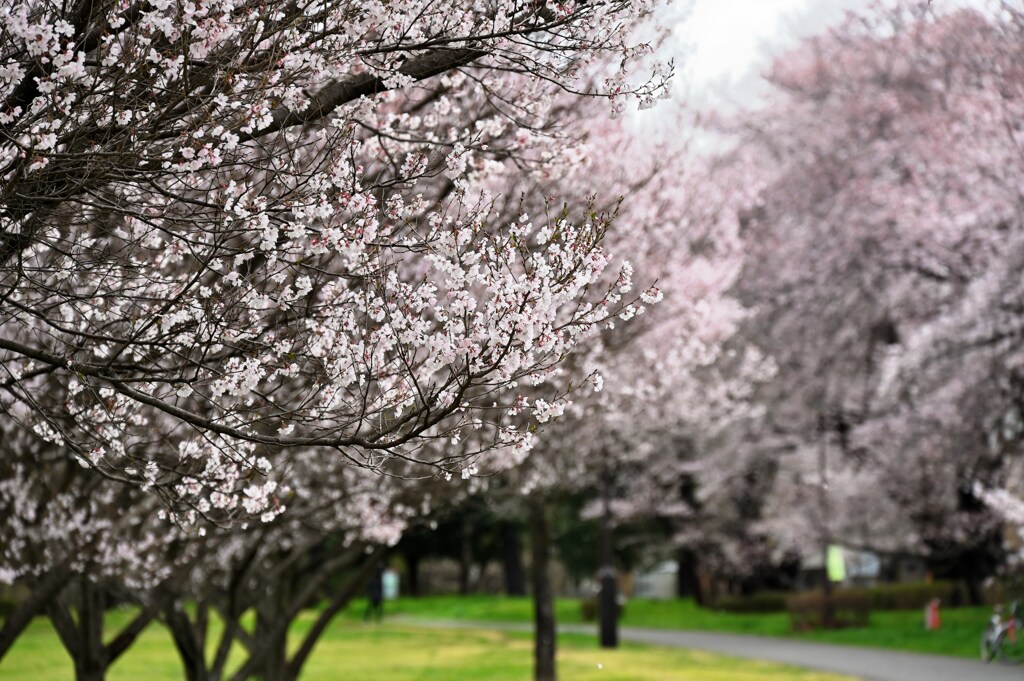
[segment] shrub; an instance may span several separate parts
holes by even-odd
[[[715,610],[726,612],[744,614],[785,612],[787,608],[787,602],[788,594],[781,592],[764,591],[749,596],[733,597],[724,597],[717,600],[711,607]]]
[[[923,609],[933,598],[938,598],[944,607],[959,607],[969,603],[965,587],[958,582],[937,581],[933,582],[914,582],[878,585],[871,587],[852,587],[835,589],[834,594],[866,598],[871,610],[912,610]],[[766,591],[747,596],[723,597],[716,601],[710,608],[720,611],[741,614],[758,614],[788,611],[790,595],[783,592]],[[991,603],[1008,601],[1000,585],[993,585],[985,592]]]
[[[887,584],[875,586],[865,590],[870,599],[871,608],[882,610],[912,610],[924,608],[933,598],[938,598],[945,607],[954,607],[965,605],[968,601],[964,588],[960,583],[947,581],[938,581],[934,582],[922,582]]]
[[[823,591],[814,591],[793,595],[787,601],[787,607],[791,618],[792,628],[796,631],[806,631],[825,628],[846,628],[867,626],[871,608],[870,599],[865,593],[852,590],[835,591],[831,596],[832,622],[825,622],[826,603]]]

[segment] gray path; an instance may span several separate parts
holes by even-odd
[[[1024,667],[1005,666],[958,658],[769,637],[674,630],[627,628],[621,630],[622,640],[649,644],[709,651],[728,655],[782,663],[843,674],[871,681],[1024,681]],[[517,630],[531,630],[531,625],[474,622],[436,621],[397,618],[406,623],[435,627]],[[596,627],[583,625],[559,627],[559,631],[596,634]]]
[[[698,632],[636,629],[626,628],[621,631],[624,640],[660,645],[704,650],[736,656],[766,660],[839,673],[874,681],[1024,681],[1024,668],[987,664],[978,661],[940,656],[766,637]]]

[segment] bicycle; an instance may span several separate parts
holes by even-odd
[[[997,605],[991,618],[982,636],[980,647],[981,659],[985,662],[990,662],[995,659],[1006,663],[1017,664],[1024,663],[1024,610],[1018,602],[1014,601],[1011,605],[1010,617],[1003,619],[1001,606]]]

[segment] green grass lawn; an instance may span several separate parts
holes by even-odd
[[[425,629],[403,624],[364,625],[342,618],[330,627],[307,665],[302,681],[335,681],[339,679],[371,679],[375,681],[435,681],[439,679],[469,679],[487,681],[528,681],[531,677],[531,641],[527,634],[495,631]],[[568,681],[850,681],[847,677],[697,652],[628,645],[614,651],[599,650],[592,636],[560,636],[559,666],[561,679]],[[71,663],[47,621],[37,618],[0,665],[0,677],[6,681],[63,681],[73,678]],[[161,626],[152,626],[112,669],[108,677],[111,681],[179,681],[183,676],[169,636]],[[125,613],[111,613],[114,622],[124,622]]]
[[[634,600],[627,604],[622,622],[623,626],[714,631],[767,635],[977,658],[980,636],[992,611],[987,607],[946,609],[942,610],[942,627],[935,632],[923,629],[923,614],[918,611],[876,611],[871,614],[869,626],[864,628],[802,633],[791,632],[788,614],[782,613],[744,615],[720,612],[699,608],[691,600],[655,601]],[[387,605],[389,613],[429,619],[449,619],[484,622],[501,621],[527,622],[533,620],[530,599],[487,596],[403,598]],[[557,604],[557,615],[560,623],[578,623],[582,621],[579,601],[561,598]]]

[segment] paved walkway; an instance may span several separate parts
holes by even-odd
[[[692,631],[644,629],[626,627],[619,632],[623,640],[663,646],[702,650],[740,657],[771,661],[843,674],[871,681],[1024,681],[1024,668],[983,663],[968,659],[769,637]],[[428,621],[409,618],[395,618],[405,623],[432,627],[516,630],[531,630],[531,625],[525,624],[452,621]],[[594,626],[570,625],[558,628],[561,632],[597,634]]]
[[[1024,669],[959,658],[831,644],[807,642],[780,638],[698,632],[623,628],[621,635],[624,640],[676,647],[705,650],[735,656],[766,660],[849,675],[871,681],[1023,681]]]

